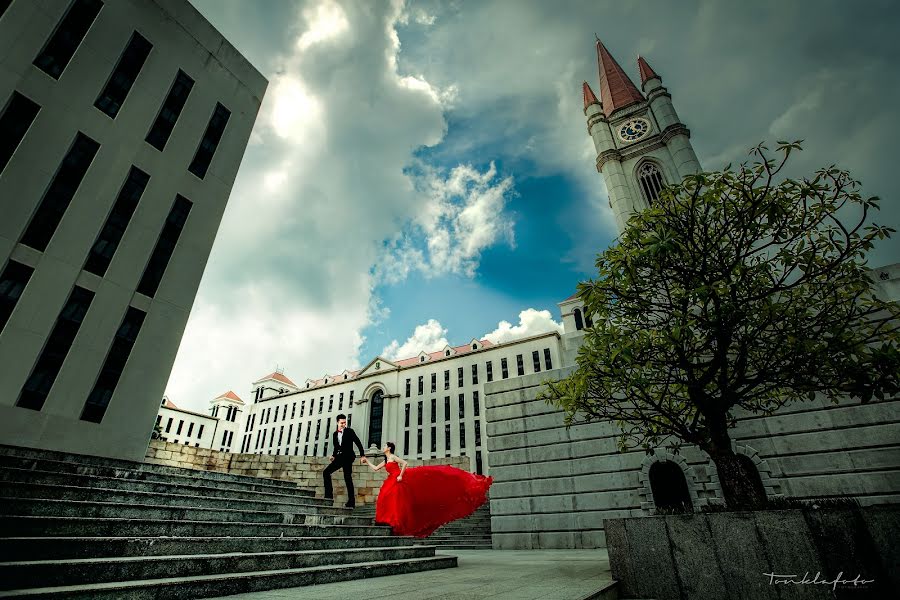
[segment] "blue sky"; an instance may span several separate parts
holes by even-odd
[[[365,364],[377,354],[406,356],[487,335],[498,342],[559,327],[558,306],[591,271],[595,254],[611,242],[614,229],[582,111],[581,82],[586,79],[599,92],[593,41],[596,32],[630,75],[637,79],[636,55],[642,54],[663,78],[705,169],[743,160],[757,142],[804,138],[805,149],[792,166],[796,175],[837,162],[863,181],[863,193],[884,197],[882,223],[897,226],[900,212],[891,184],[900,129],[893,104],[900,91],[897,9],[889,2],[821,2],[813,15],[805,3],[762,2],[545,2],[540,0],[399,2],[191,0],[201,13],[270,80],[269,86],[206,271],[166,392],[176,404],[203,410],[210,399],[230,389],[245,397],[252,381],[279,366],[297,382]],[[877,248],[871,262],[880,265],[900,260],[900,245],[894,240]]]

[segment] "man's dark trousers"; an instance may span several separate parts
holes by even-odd
[[[355,506],[355,491],[352,479],[352,469],[355,457],[352,453],[342,453],[337,456],[325,469],[323,473],[324,477],[325,492],[324,495],[326,499],[333,499],[333,491],[331,477],[332,473],[340,469],[343,469],[345,484],[347,489],[348,497],[347,506],[351,507]]]

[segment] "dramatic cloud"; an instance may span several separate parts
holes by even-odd
[[[416,357],[421,351],[430,352],[438,351],[450,344],[446,338],[447,330],[437,321],[430,318],[427,323],[417,326],[413,334],[401,345],[396,339],[383,349],[381,356],[390,360]]]
[[[480,338],[485,338],[495,343],[503,343],[522,338],[554,331],[563,334],[563,325],[554,321],[549,310],[538,310],[529,308],[519,313],[519,322],[516,326],[502,320],[494,331],[483,334]]]

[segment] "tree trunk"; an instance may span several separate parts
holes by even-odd
[[[725,420],[723,417],[720,423],[709,423],[711,437],[708,447],[703,448],[710,456],[716,467],[726,507],[737,510],[747,509],[764,505],[767,499],[757,471],[754,465],[737,454],[733,451]]]

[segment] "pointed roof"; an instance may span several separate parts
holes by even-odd
[[[600,104],[596,96],[593,91],[590,87],[586,80],[583,84],[583,89],[584,109],[586,110],[590,105],[595,104]]]
[[[638,63],[641,80],[642,85],[646,83],[649,79],[656,78],[661,80],[661,78],[652,68],[643,57],[639,56],[638,59]]]
[[[173,409],[178,409],[178,407],[166,397],[164,397],[162,405],[163,407]]]
[[[601,90],[601,102],[604,112],[608,116],[619,109],[644,101],[644,97],[598,38],[596,42]]]
[[[241,404],[245,404],[233,391],[229,390],[229,391],[215,398],[215,400],[223,399],[227,399],[235,401]]]
[[[258,383],[262,381],[269,380],[275,380],[292,386],[297,387],[290,379],[283,374],[276,371],[265,376],[252,383]]]

